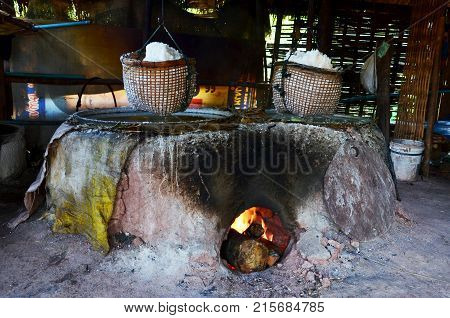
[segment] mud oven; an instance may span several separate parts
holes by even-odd
[[[394,183],[388,168],[386,147],[382,136],[373,124],[366,120],[342,116],[318,116],[305,119],[292,116],[268,113],[261,116],[246,118],[219,111],[195,110],[163,118],[122,109],[118,111],[88,111],[78,113],[60,127],[49,147],[46,163],[40,177],[27,194],[27,203],[30,209],[40,193],[46,193],[47,206],[55,213],[54,231],[60,233],[77,233],[85,235],[95,248],[107,251],[122,244],[144,244],[154,252],[161,264],[176,264],[172,269],[178,273],[203,272],[227,273],[261,271],[276,264],[297,268],[306,260],[311,264],[323,264],[333,259],[343,246],[342,238],[348,242],[368,240],[386,231],[393,220],[395,204]],[[326,247],[335,244],[334,252]]]

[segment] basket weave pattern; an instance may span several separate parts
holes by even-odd
[[[196,92],[196,82],[195,61],[191,59],[188,60],[188,67],[184,59],[172,61],[158,62],[146,62],[135,52],[122,55],[121,60],[123,68],[123,80],[130,107],[141,110],[150,111],[160,115],[167,115],[175,112],[184,111],[189,105]]]
[[[341,93],[342,79],[339,72],[324,70],[292,63],[287,63],[286,68],[286,77],[282,79],[283,69],[283,62],[277,62],[274,68],[274,75],[272,84],[273,92],[273,99],[275,107],[279,112],[287,112],[302,116],[322,114],[333,114],[336,110]]]

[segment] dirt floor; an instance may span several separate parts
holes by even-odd
[[[359,250],[345,250],[337,262],[315,269],[331,279],[331,287],[327,288],[320,285],[319,281],[306,283],[300,274],[286,271],[281,265],[259,273],[213,277],[207,281],[201,281],[196,277],[186,277],[173,287],[164,284],[164,269],[156,269],[151,265],[157,255],[152,254],[151,247],[129,248],[114,250],[105,256],[91,249],[86,239],[80,236],[52,234],[49,221],[43,218],[44,210],[10,232],[5,225],[21,208],[21,200],[25,188],[19,184],[26,184],[32,178],[31,174],[24,176],[19,183],[6,187],[0,185],[0,297],[214,297],[414,297],[450,297],[450,180],[435,177],[425,181],[398,184],[404,210],[408,213],[412,221],[407,222],[399,218],[389,233],[372,241],[360,244]]]

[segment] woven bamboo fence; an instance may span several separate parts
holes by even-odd
[[[424,127],[428,98],[429,88],[433,64],[433,59],[436,46],[438,20],[446,8],[443,4],[448,2],[448,0],[412,0],[413,8],[411,21],[414,23],[420,20],[410,30],[406,62],[404,72],[405,81],[401,87],[397,117],[397,122],[394,134],[396,138],[419,140],[423,139],[424,131]],[[436,12],[425,19],[422,18],[432,11]],[[441,6],[442,9],[435,11]]]

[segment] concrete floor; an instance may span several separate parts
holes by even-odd
[[[412,223],[398,219],[389,233],[372,241],[361,244],[359,253],[350,254],[324,269],[332,280],[332,287],[313,290],[295,278],[288,285],[276,286],[278,278],[286,280],[290,273],[284,273],[282,268],[274,267],[264,272],[247,275],[243,278],[231,278],[226,286],[223,282],[213,280],[199,290],[183,287],[183,282],[175,286],[165,286],[147,277],[150,254],[145,249],[130,249],[114,250],[106,256],[92,250],[88,242],[82,236],[52,234],[48,220],[40,219],[42,213],[36,215],[10,233],[4,225],[20,208],[24,188],[19,183],[14,187],[0,187],[0,293],[0,297],[160,297],[170,296],[245,297],[277,297],[281,296],[290,297],[315,296],[330,297],[450,297],[450,180],[434,177],[426,181],[398,184],[404,210],[411,216]],[[239,288],[242,281],[259,286],[253,293],[241,292]]]
[[[362,256],[358,259],[353,275],[333,284],[330,288],[321,294],[325,297],[450,297],[450,181],[446,179],[432,178],[430,180],[413,183],[399,183],[399,191],[404,209],[412,219],[411,224],[398,222],[389,233],[370,242],[363,243],[361,247]]]

